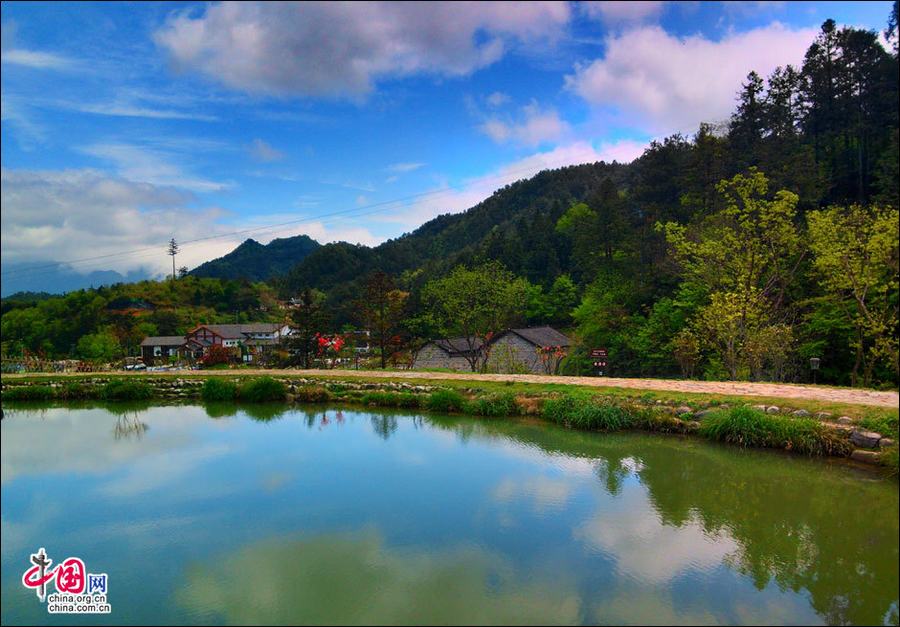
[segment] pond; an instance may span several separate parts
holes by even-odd
[[[571,431],[537,421],[475,419],[334,407],[74,405],[6,408],[2,428],[2,624],[394,623],[863,624],[898,624],[898,482],[842,464],[771,452],[733,449],[690,438],[641,434],[600,434]],[[83,559],[88,572],[107,574],[111,615],[54,616],[22,582],[31,555],[43,546],[54,564],[72,555]]]

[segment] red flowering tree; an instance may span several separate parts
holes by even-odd
[[[536,352],[543,369],[546,374],[557,374],[562,361],[567,355],[567,351],[565,347],[559,346],[540,346],[536,348]]]
[[[335,360],[339,355],[347,342],[344,336],[337,334],[329,336],[316,333],[315,338],[317,349],[317,356],[325,360],[325,364],[333,365]]]
[[[207,351],[200,360],[203,367],[209,367],[221,364],[227,364],[231,362],[234,354],[228,349],[220,344],[215,344],[210,346]]]

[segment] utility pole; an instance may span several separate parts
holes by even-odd
[[[179,251],[179,247],[174,237],[170,241],[168,245],[167,254],[172,257],[172,265],[173,269],[172,276],[173,281],[176,280],[175,257]]]

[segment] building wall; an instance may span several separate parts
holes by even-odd
[[[523,373],[545,374],[544,368],[537,354],[535,346],[514,333],[505,333],[493,343],[487,362],[487,372],[511,374]]]
[[[433,343],[428,343],[417,353],[412,369],[427,369],[440,368],[466,371],[470,370],[470,365],[463,357],[449,356],[447,352],[443,350]]]

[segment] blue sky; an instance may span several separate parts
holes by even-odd
[[[691,2],[314,4],[32,3],[2,4],[2,264],[79,260],[73,269],[164,272],[169,263],[160,246],[172,236],[186,242],[178,263],[191,266],[225,253],[248,236],[261,241],[305,232],[322,242],[337,240],[374,244],[411,230],[437,214],[465,210],[505,184],[551,167],[601,159],[631,161],[651,139],[675,132],[693,133],[699,122],[726,120],[741,80],[751,68],[766,74],[779,64],[798,63],[824,19],[882,31],[891,2]]]

